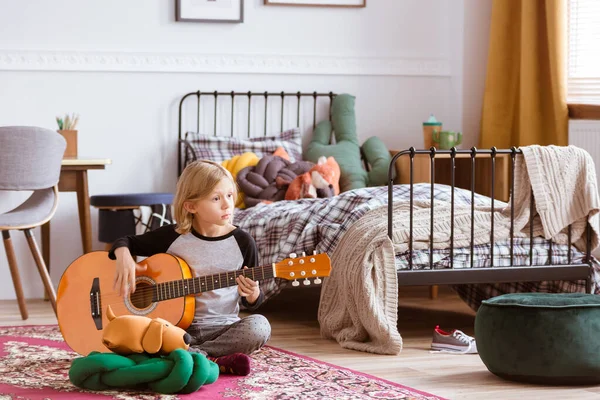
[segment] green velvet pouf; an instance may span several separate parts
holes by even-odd
[[[525,293],[503,295],[484,301],[478,311],[475,322],[475,334],[477,347],[480,357],[490,372],[505,379],[545,384],[600,384],[600,296],[580,293],[566,294]]]

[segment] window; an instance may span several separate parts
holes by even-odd
[[[568,103],[575,103],[600,104],[600,0],[568,0],[568,82],[567,97]]]

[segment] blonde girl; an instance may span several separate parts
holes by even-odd
[[[133,293],[135,289],[135,273],[145,269],[135,263],[133,256],[148,257],[158,253],[168,253],[184,259],[198,276],[228,272],[258,266],[258,251],[254,240],[250,235],[232,224],[237,187],[229,171],[217,163],[201,159],[188,165],[178,180],[174,202],[174,213],[177,224],[168,225],[142,235],[126,236],[116,241],[108,255],[117,261],[115,281],[115,289],[121,294]],[[196,298],[196,313],[192,324],[187,331],[190,335],[190,351],[202,352],[218,363],[222,372],[246,376],[250,371],[250,354],[264,345],[270,337],[271,328],[267,318],[256,313],[240,319],[239,314],[239,301],[250,310],[258,309],[264,298],[258,283],[240,274],[236,279],[237,285],[206,292]]]

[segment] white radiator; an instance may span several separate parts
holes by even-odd
[[[569,120],[569,144],[585,149],[592,157],[595,164],[597,177],[600,179],[600,120]]]
[[[585,149],[590,154],[594,160],[597,178],[600,180],[600,120],[569,120],[569,144]],[[600,247],[595,250],[592,253],[595,257],[600,259]]]

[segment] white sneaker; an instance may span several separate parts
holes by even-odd
[[[475,338],[467,335],[463,332],[455,329],[450,332],[444,332],[438,325],[434,330],[431,348],[436,352],[440,352],[460,354],[474,354],[478,353]]]

